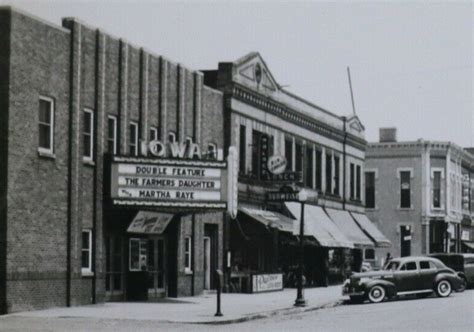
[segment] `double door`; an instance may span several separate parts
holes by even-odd
[[[147,240],[147,274],[148,296],[150,298],[158,298],[166,296],[166,277],[165,268],[166,264],[165,259],[166,258],[165,251],[165,240],[162,238],[151,238]]]

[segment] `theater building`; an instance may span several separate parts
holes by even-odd
[[[444,252],[474,252],[474,155],[471,149],[464,149],[451,142],[421,140],[413,141],[397,141],[396,128],[381,128],[379,142],[369,143],[367,148],[365,166],[366,197],[371,197],[366,202],[366,213],[392,242],[392,256],[405,256]],[[387,253],[377,250],[376,255],[380,261]]]
[[[65,18],[59,27],[9,7],[0,7],[0,144],[0,313],[49,307],[95,303],[110,300],[144,300],[167,296],[190,296],[213,287],[214,281],[211,271],[223,266],[223,223],[226,205],[226,182],[227,164],[224,160],[223,93],[203,84],[203,74],[129,44],[72,18]]]
[[[356,115],[340,116],[286,90],[278,84],[264,60],[259,53],[251,53],[232,62],[220,62],[216,70],[204,70],[205,84],[224,92],[224,110],[225,146],[235,146],[239,153],[238,195],[239,199],[237,218],[229,222],[228,247],[231,264],[230,279],[231,286],[242,292],[252,287],[251,275],[281,273],[286,280],[294,274],[298,260],[297,249],[298,239],[296,235],[300,216],[300,202],[284,201],[277,202],[270,200],[268,194],[286,187],[297,192],[304,188],[308,193],[305,211],[305,272],[307,284],[322,285],[327,284],[326,275],[340,280],[352,270],[359,270],[362,260],[372,261],[375,246],[389,246],[389,242],[365,215],[364,165],[366,142],[364,136],[364,128]],[[269,160],[281,165],[278,174],[273,174],[269,169]]]

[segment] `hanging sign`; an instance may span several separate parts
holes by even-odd
[[[286,169],[287,165],[287,161],[285,157],[280,155],[272,155],[268,160],[267,167],[269,172],[275,175],[278,175],[283,173]]]

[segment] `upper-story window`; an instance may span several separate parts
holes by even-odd
[[[334,188],[333,193],[336,195],[340,195],[340,183],[339,185],[340,179],[340,159],[338,156],[334,156]]]
[[[108,152],[113,154],[117,154],[117,117],[113,115],[109,115],[108,118],[107,139],[107,146]]]
[[[159,140],[159,132],[157,127],[153,127],[153,125],[150,129],[149,138],[150,142],[153,141]]]
[[[320,150],[316,150],[315,153],[315,157],[316,177],[315,179],[316,187],[317,190],[322,190],[322,153]]]
[[[441,208],[441,184],[442,172],[440,171],[433,171],[432,176],[432,182],[433,180],[432,189],[432,204],[433,208]]]
[[[213,143],[209,143],[208,146],[207,155],[208,159],[213,160],[217,160],[217,145]]]
[[[287,169],[288,171],[292,171],[294,170],[293,155],[293,139],[290,137],[285,137],[285,155],[287,162]]]
[[[371,209],[375,208],[375,172],[371,171],[369,172],[365,172],[365,198],[366,208],[371,208]]]
[[[246,172],[246,152],[247,148],[246,131],[246,126],[244,125],[240,125],[240,131],[239,152],[239,172],[245,174]]]
[[[129,128],[130,138],[129,147],[129,151],[130,155],[135,156],[139,155],[138,154],[138,124],[135,122],[131,122]]]
[[[325,165],[326,173],[326,193],[332,193],[332,184],[333,180],[332,173],[332,154],[328,153],[326,155],[326,167]]]
[[[52,98],[46,97],[41,96],[39,100],[39,135],[38,150],[41,152],[45,152],[53,155],[54,149],[54,101]]]
[[[400,207],[403,208],[410,208],[411,206],[411,172],[409,171],[400,171]]]
[[[312,146],[308,144],[306,148],[306,170],[305,175],[306,187],[314,188],[313,187],[314,170],[313,155],[313,150]]]
[[[94,127],[94,114],[92,110],[88,109],[84,109],[83,114],[83,160],[89,161],[93,161],[93,147]]]
[[[350,181],[349,185],[350,189],[350,197],[351,199],[355,199],[355,165],[354,163],[350,163]]]
[[[295,171],[298,172],[303,172],[303,160],[304,156],[303,151],[304,146],[303,145],[301,142],[295,142]]]
[[[361,199],[361,167],[360,165],[356,165],[356,199],[360,201]]]

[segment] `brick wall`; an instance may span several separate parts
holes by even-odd
[[[73,19],[63,19],[63,27],[55,26],[9,8],[2,8],[0,14],[0,38],[2,45],[11,45],[11,51],[5,48],[0,51],[0,84],[1,127],[8,125],[8,136],[1,136],[2,143],[9,139],[8,161],[4,144],[0,144],[0,177],[0,222],[0,276],[5,275],[6,283],[0,283],[0,312],[8,312],[56,306],[85,304],[103,301],[105,294],[105,247],[103,230],[107,223],[103,218],[104,154],[107,142],[107,115],[117,115],[119,130],[119,154],[129,154],[130,120],[139,123],[140,140],[148,141],[150,126],[158,127],[165,142],[169,131],[174,131],[179,141],[190,135],[206,151],[209,142],[223,148],[222,93],[203,86],[203,75],[113,37]],[[38,112],[40,95],[53,98],[55,106],[54,156],[38,156]],[[94,114],[94,159],[92,163],[83,161],[83,108],[91,109]],[[82,276],[81,270],[82,229],[93,229],[93,276]],[[196,255],[202,248],[203,222],[196,222]],[[178,279],[180,294],[190,294],[191,286],[187,277]],[[194,288],[196,294],[202,290],[202,276],[196,273]],[[221,213],[209,218],[205,222],[221,224],[223,218]],[[10,92],[4,88],[9,68],[11,73]],[[9,15],[11,15],[11,33],[9,33]],[[9,193],[7,205],[5,197],[7,188]],[[8,308],[1,310],[3,300]]]

